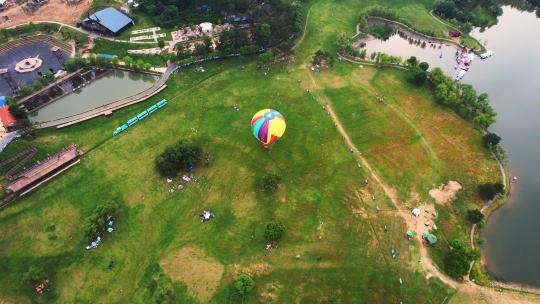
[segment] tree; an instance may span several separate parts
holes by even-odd
[[[268,174],[263,177],[263,178],[261,182],[261,186],[264,192],[269,193],[276,191],[281,181],[281,177],[275,174]]]
[[[477,209],[467,210],[467,219],[468,219],[470,223],[475,224],[481,222],[484,217],[483,213],[479,210]]]
[[[414,56],[412,56],[406,60],[406,64],[412,67],[415,67],[418,63],[418,61],[416,57]]]
[[[504,192],[504,186],[502,183],[498,182],[496,183],[487,183],[483,184],[478,187],[478,192],[481,198],[485,200],[490,200],[494,199],[497,194],[505,193]]]
[[[124,65],[129,68],[130,67],[131,67],[133,63],[133,59],[131,57],[127,56],[126,55],[123,59]]]
[[[413,67],[412,67],[410,71],[412,77],[412,81],[415,85],[420,86],[424,85],[427,79],[427,72],[419,67],[417,66]]]
[[[202,153],[202,149],[194,144],[184,141],[180,141],[179,143],[167,147],[164,152],[159,155],[156,158],[155,162],[157,171],[164,176],[173,176],[177,175],[179,171],[183,169],[186,170],[199,163]]]
[[[426,62],[422,62],[417,66],[420,66],[418,67],[424,71],[427,71],[429,68],[429,64]]]
[[[196,44],[195,46],[194,55],[199,56],[203,56],[207,54],[208,53],[207,49],[204,44]]]
[[[211,38],[207,36],[204,36],[203,39],[204,43],[204,47],[206,48],[207,53],[211,52],[213,49],[213,44]]]
[[[494,133],[489,132],[485,134],[482,139],[485,146],[490,149],[496,146],[500,143],[501,139],[498,135]]]
[[[86,219],[86,223],[83,229],[85,237],[90,241],[95,239],[105,228],[107,224],[106,220],[107,216],[114,216],[118,208],[118,204],[114,201],[108,201],[101,203],[95,208],[90,216]]]
[[[254,283],[252,278],[247,274],[240,274],[237,278],[234,283],[234,287],[235,289],[238,293],[239,294],[243,296],[249,293],[253,288]]]
[[[158,46],[160,49],[164,48],[165,44],[165,41],[160,39],[159,41],[158,39]]]
[[[266,225],[264,234],[267,242],[274,242],[280,239],[283,235],[285,231],[285,227],[283,223],[275,221],[271,222]]]

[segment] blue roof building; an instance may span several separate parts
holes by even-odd
[[[117,35],[122,31],[129,26],[134,24],[133,20],[116,9],[112,7],[108,7],[93,14],[81,21],[81,25],[85,28],[89,30],[99,32],[106,35]]]

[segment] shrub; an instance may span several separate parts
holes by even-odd
[[[478,192],[482,199],[486,200],[490,200],[494,199],[497,194],[504,193],[504,186],[502,183],[498,182],[496,183],[487,183],[479,186],[478,188]]]
[[[272,242],[281,239],[285,231],[285,227],[283,223],[275,221],[267,224],[265,230],[264,235],[267,242]]]
[[[254,283],[252,278],[247,274],[240,274],[237,278],[234,283],[234,287],[238,294],[242,295],[243,296],[250,292],[253,288]]]
[[[468,210],[467,213],[467,218],[472,224],[476,224],[480,222],[481,222],[484,217],[484,216],[481,211],[477,209],[472,209],[474,210]]]
[[[281,181],[281,177],[275,174],[267,174],[267,175],[263,177],[261,184],[262,190],[267,193],[271,193],[277,190]]]
[[[188,142],[180,141],[179,143],[167,147],[163,153],[156,157],[155,162],[157,170],[162,176],[173,176],[177,175],[179,171],[183,169],[187,170],[188,167],[197,165],[200,161],[201,156],[203,151],[200,147]]]

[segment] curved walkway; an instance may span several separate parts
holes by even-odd
[[[109,115],[114,111],[119,109],[139,102],[147,99],[157,94],[166,88],[166,82],[170,76],[176,69],[176,64],[170,64],[157,82],[149,88],[137,94],[109,104],[78,114],[63,118],[37,124],[33,126],[37,129],[52,127],[61,128],[78,123],[103,115]]]

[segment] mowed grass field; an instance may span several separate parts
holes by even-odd
[[[63,130],[45,130],[33,143],[41,148],[52,140],[65,145],[76,142],[87,152],[80,165],[0,212],[2,273],[2,299],[18,302],[33,300],[68,302],[148,302],[162,288],[171,290],[171,297],[185,301],[205,300],[221,303],[239,301],[229,290],[234,276],[239,270],[254,273],[257,289],[245,300],[254,302],[333,301],[356,298],[361,302],[440,302],[449,292],[436,281],[425,281],[422,273],[418,272],[407,241],[402,237],[404,226],[399,218],[377,212],[373,201],[360,193],[380,193],[377,188],[361,188],[363,174],[344,145],[325,112],[295,80],[304,71],[279,68],[267,75],[255,68],[255,64],[229,61],[209,64],[206,73],[183,72],[173,78],[163,97],[170,101],[168,106],[118,137],[108,138],[116,126],[151,103],[147,102],[117,113],[111,118],[101,118]],[[195,170],[200,183],[187,185],[186,190],[169,193],[165,179],[158,176],[154,168],[154,158],[164,147],[182,139],[190,139],[199,143],[212,157],[211,165]],[[117,231],[109,236],[97,250],[86,251],[81,229],[85,218],[97,203],[113,198],[123,203]],[[286,115],[288,126],[286,136],[270,149],[264,150],[250,134],[249,123],[252,113],[264,107],[274,107]],[[216,278],[203,267],[197,279],[211,288],[202,290],[195,281],[174,282],[165,271],[183,277],[171,268],[170,256],[187,247],[197,251],[190,263],[212,264],[224,270],[222,276]],[[45,266],[54,285],[53,294],[35,296],[29,286],[21,285],[20,276],[28,267],[36,264]],[[277,249],[267,253],[263,236],[264,224],[273,219],[284,221],[288,233]],[[275,196],[268,197],[257,190],[257,183],[267,173],[277,173],[283,177],[283,186]],[[197,214],[205,207],[215,208],[217,218],[205,224],[199,222]],[[398,260],[393,260],[389,254],[393,245],[398,252]],[[384,196],[380,194],[380,205],[385,207]],[[175,261],[176,268],[188,261]],[[107,266],[112,260],[115,266],[110,271]],[[190,291],[199,290],[197,299]],[[19,141],[12,149],[27,143]],[[231,107],[239,103],[239,112]],[[390,227],[385,234],[383,225]]]
[[[39,130],[36,139],[15,141],[1,156],[7,157],[30,145],[39,146],[38,159],[74,142],[85,152],[80,163],[44,186],[0,211],[0,300],[9,303],[147,303],[168,301],[175,303],[397,303],[440,303],[454,293],[435,279],[427,279],[419,266],[418,245],[403,238],[407,228],[376,183],[362,186],[367,173],[348,150],[320,101],[322,97],[329,99],[353,141],[387,184],[396,189],[400,200],[406,201],[413,192],[428,202],[427,190],[449,180],[457,180],[465,186],[454,207],[440,208],[441,219],[454,223],[460,211],[476,204],[473,186],[476,181],[496,179],[495,165],[480,146],[480,134],[450,112],[436,106],[428,92],[408,86],[404,72],[386,69],[359,68],[354,64],[336,63],[335,67],[312,76],[306,64],[317,49],[333,51],[335,38],[341,32],[353,34],[357,15],[362,8],[375,2],[315,0],[306,8],[310,13],[306,36],[296,51],[296,63],[284,66],[274,66],[268,74],[256,68],[256,63],[244,58],[205,64],[206,73],[183,70],[169,80],[167,90],[152,99],[117,112],[109,118],[102,117],[64,129]],[[210,164],[194,171],[200,183],[189,183],[183,191],[168,192],[170,186],[154,169],[154,159],[167,146],[181,140],[193,140],[212,156]],[[99,203],[112,199],[122,203],[116,229],[97,250],[86,251],[82,228],[85,219]],[[279,110],[287,118],[287,129],[283,138],[268,150],[262,148],[250,132],[249,123],[254,112],[269,107]],[[21,283],[21,276],[32,265],[44,266],[52,282],[52,292],[35,296],[31,286]],[[170,104],[120,136],[111,138],[114,128],[162,98],[167,98]],[[270,220],[280,220],[286,225],[286,235],[275,250],[265,251],[264,227]],[[255,288],[244,300],[233,293],[232,282],[241,271],[254,276]],[[271,196],[261,193],[257,185],[266,173],[278,173],[284,181],[278,192]],[[449,238],[465,234],[466,224],[443,226]],[[208,206],[215,210],[216,218],[202,225],[197,215]],[[420,1],[415,3],[424,17],[432,1]],[[395,8],[406,7],[410,2],[397,0],[382,3]],[[374,92],[386,95],[388,106],[377,104]],[[435,256],[440,257],[446,248],[442,240],[436,248]],[[395,261],[391,256],[392,246],[399,252]]]

